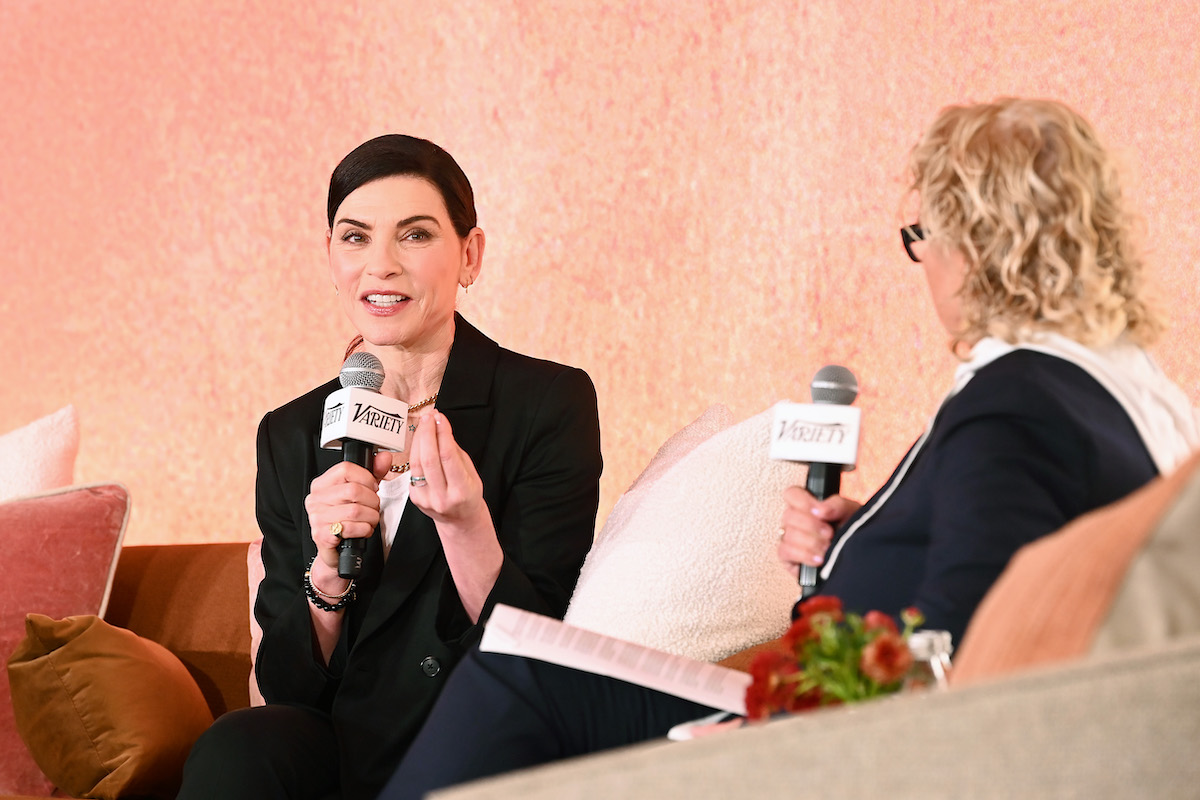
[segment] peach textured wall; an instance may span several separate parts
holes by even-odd
[[[1200,113],[1200,17],[1186,3],[1091,0],[905,3],[876,0],[660,0],[295,3],[280,0],[49,0],[0,3],[0,271],[0,432],[73,402],[82,419],[77,481],[120,480],[132,489],[131,544],[252,538],[255,427],[262,413],[336,374],[350,330],[335,308],[323,253],[325,187],[331,167],[354,145],[381,132],[404,131],[434,139],[457,157],[474,183],[488,246],[482,279],[460,305],[466,315],[507,347],[584,367],[599,387],[606,463],[600,519],[668,435],[719,401],[744,418],[783,398],[806,399],[808,379],[823,363],[844,363],[860,376],[865,423],[860,470],[844,484],[856,496],[879,484],[917,433],[954,369],[916,268],[905,259],[896,232],[907,149],[935,111],[947,103],[1012,94],[1061,97],[1088,115],[1128,165],[1129,193],[1144,216],[1149,257],[1175,327],[1156,351],[1166,370],[1200,401],[1196,340]]]

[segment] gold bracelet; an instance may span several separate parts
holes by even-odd
[[[345,591],[340,594],[328,594],[321,591],[314,585],[311,575],[312,566],[316,559],[315,555],[312,563],[311,561],[309,568],[304,574],[304,587],[306,595],[316,608],[323,611],[338,611],[354,600],[356,596],[354,591],[355,581],[351,580]],[[331,604],[325,598],[337,601]]]

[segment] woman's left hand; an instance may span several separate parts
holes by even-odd
[[[412,440],[410,456],[410,501],[436,522],[440,533],[464,533],[482,528],[494,536],[494,530],[483,496],[482,482],[470,458],[455,441],[448,419],[441,412],[433,411],[421,419]]]
[[[482,482],[470,458],[455,442],[449,422],[443,414],[436,411],[423,417],[413,438],[410,456],[411,501],[435,522],[450,572],[464,609],[473,623],[478,622],[487,599],[500,573],[504,558],[489,511],[483,496]]]

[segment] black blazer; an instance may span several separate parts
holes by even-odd
[[[1121,498],[1159,474],[1131,419],[1117,401],[1081,367],[1055,356],[1018,349],[983,367],[938,411],[930,435],[890,497],[873,511],[900,471],[835,535],[834,547],[862,515],[872,514],[845,542],[819,592],[839,596],[848,609],[862,612],[875,609],[894,615],[914,605],[926,616],[926,627],[949,630],[957,646],[975,608],[1018,548],[1059,528],[1077,516]]]
[[[340,460],[340,451],[319,449],[318,439],[324,399],[340,385],[333,381],[265,415],[259,427],[256,507],[263,538],[264,577],[254,608],[264,636],[255,662],[259,685],[267,702],[305,705],[330,714],[340,742],[343,798],[374,797],[388,779],[460,656],[481,636],[482,624],[498,601],[556,617],[563,616],[594,533],[601,468],[597,399],[593,383],[583,371],[505,351],[456,314],[456,332],[437,403],[478,472],[506,560],[478,624],[473,626],[458,600],[433,521],[411,504],[407,505],[385,565],[378,531],[369,540],[355,602],[347,609],[341,637],[327,669],[318,658],[301,577],[315,554],[304,504],[311,481]]]

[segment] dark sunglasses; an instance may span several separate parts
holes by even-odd
[[[913,262],[920,263],[920,259],[915,255],[912,249],[912,244],[917,241],[921,241],[925,239],[925,233],[919,223],[914,224],[902,227],[900,231],[904,247],[909,257]]]

